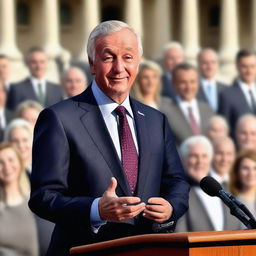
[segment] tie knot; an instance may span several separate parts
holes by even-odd
[[[124,106],[118,106],[115,110],[116,114],[120,117],[124,117],[126,114],[126,110]]]

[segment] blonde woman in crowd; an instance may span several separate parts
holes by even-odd
[[[136,82],[133,88],[134,96],[140,101],[145,104],[157,109],[159,109],[159,108],[161,101],[160,97],[161,89],[161,77],[162,71],[160,66],[156,63],[152,61],[146,60],[145,60],[140,64],[139,69],[139,71]]]
[[[16,113],[16,117],[19,118],[21,118],[29,122],[34,129],[35,124],[40,113],[43,109],[43,106],[39,103],[35,101],[31,100],[26,100],[18,105]]]
[[[31,172],[32,158],[32,147],[33,133],[33,129],[29,122],[23,119],[19,118],[17,118],[12,121],[7,127],[5,131],[4,138],[5,141],[8,141],[17,147],[22,157],[26,171],[29,173]]]
[[[254,216],[256,215],[256,150],[246,150],[240,152],[235,161],[234,166],[231,173],[230,190],[232,194],[234,194],[247,206]]]
[[[0,228],[0,255],[25,256],[38,256],[38,244],[36,224],[33,214],[29,209],[27,203],[30,190],[29,183],[23,164],[21,155],[17,149],[11,143],[4,143],[0,144]]]

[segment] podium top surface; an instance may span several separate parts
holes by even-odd
[[[157,234],[150,234],[134,236],[117,239],[98,243],[80,246],[74,247],[70,250],[71,254],[81,251],[86,252],[90,252],[95,250],[108,249],[139,244],[148,244],[152,243],[163,244],[168,244],[168,246],[193,246],[193,244],[213,243],[230,242],[228,243],[235,241],[239,242],[255,240],[256,242],[256,230],[238,230],[234,231],[209,231],[197,232],[179,233]]]

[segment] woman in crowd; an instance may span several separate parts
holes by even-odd
[[[18,105],[16,113],[16,117],[19,118],[21,118],[29,122],[34,129],[35,124],[40,113],[43,109],[42,104],[41,106],[38,102],[31,100],[27,100]]]
[[[161,102],[160,96],[161,88],[161,77],[162,71],[160,66],[156,63],[152,61],[146,60],[145,60],[140,64],[139,69],[139,71],[136,82],[133,88],[135,97],[140,101],[145,104],[157,109],[159,109],[159,106]]]
[[[236,195],[239,199],[241,201],[247,206],[254,216],[256,213],[256,150],[246,150],[239,153],[235,161],[234,166],[231,172],[230,183],[230,189],[231,193]]]
[[[4,143],[0,144],[0,228],[0,255],[25,256],[38,256],[38,245],[36,225],[34,217],[28,207],[27,203],[30,189],[29,186],[29,182],[23,165],[22,158],[18,150],[11,143]]]
[[[33,133],[33,129],[29,122],[23,119],[19,118],[17,118],[12,121],[7,127],[5,131],[4,138],[5,141],[8,141],[15,145],[20,152],[21,155],[25,166],[26,171],[29,173],[31,172],[32,158],[32,147]]]

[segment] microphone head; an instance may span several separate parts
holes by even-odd
[[[200,182],[200,186],[203,191],[207,194],[211,196],[219,196],[219,191],[223,189],[222,188],[220,184],[213,178],[209,176],[205,176]]]

